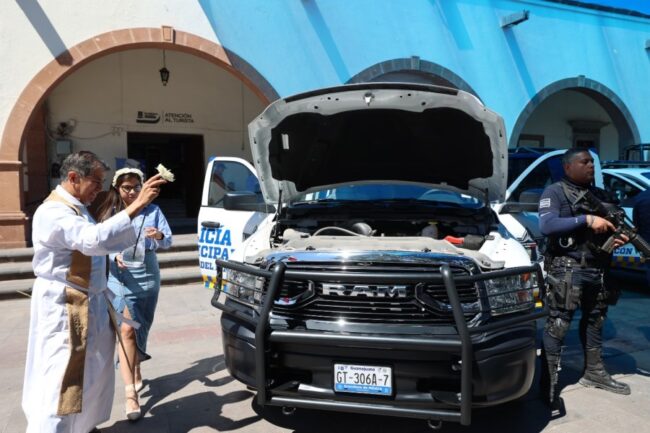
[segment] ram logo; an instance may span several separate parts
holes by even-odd
[[[407,285],[347,285],[323,283],[321,289],[323,295],[328,295],[352,297],[357,297],[362,296],[370,298],[407,298]]]

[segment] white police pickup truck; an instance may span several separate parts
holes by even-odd
[[[534,293],[542,279],[540,266],[532,263],[527,251],[502,225],[490,204],[503,200],[506,189],[507,145],[502,119],[469,93],[449,88],[399,83],[368,83],[314,91],[276,101],[248,126],[255,166],[238,158],[214,158],[208,166],[199,218],[199,253],[205,284],[215,289],[211,304],[220,309],[225,362],[231,375],[257,390],[257,403],[292,408],[305,408],[422,418],[435,427],[444,420],[470,424],[472,409],[504,403],[525,395],[533,381],[536,352],[536,319],[545,314],[535,309]]]
[[[227,191],[225,186],[229,185],[229,191],[254,191],[257,195],[257,202],[263,202],[260,188],[255,169],[249,162],[238,158],[222,157],[212,159],[208,164],[203,191],[202,205],[199,217],[199,256],[202,278],[206,287],[213,288],[216,280],[215,259],[240,259],[244,257],[235,255],[237,248],[268,215],[259,211],[245,211],[231,212],[223,209],[223,199]],[[530,159],[528,166],[511,182],[506,191],[504,201],[491,204],[501,221],[511,235],[525,246],[533,262],[541,260],[536,244],[543,237],[539,231],[536,198],[546,186],[561,179],[563,175],[561,158],[565,150],[553,150]],[[639,177],[650,170],[638,168],[631,169],[611,167],[601,170],[599,156],[592,152],[595,162],[595,185],[610,191],[620,199],[623,208],[630,218],[633,196],[648,187]],[[642,257],[630,243],[614,250],[612,266],[619,276],[635,279],[643,278]],[[223,177],[226,181],[216,182]],[[220,227],[214,226],[217,221]]]

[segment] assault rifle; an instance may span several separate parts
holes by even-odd
[[[637,233],[637,230],[626,215],[624,210],[616,205],[601,201],[594,193],[587,189],[581,189],[580,191],[570,188],[572,198],[575,198],[573,203],[589,213],[605,218],[615,226],[615,231],[599,249],[611,255],[615,247],[614,243],[616,239],[620,239],[622,234],[629,238],[629,242],[645,257],[650,258],[650,244]]]

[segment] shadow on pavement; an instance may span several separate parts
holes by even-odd
[[[221,415],[223,405],[235,403],[251,398],[252,393],[244,390],[238,390],[222,395],[218,395],[213,392],[204,392],[181,398],[153,407],[150,412],[153,419],[161,416],[166,419],[169,431],[174,433],[189,432],[195,428],[204,426],[213,428],[217,431],[229,431],[241,429],[260,420],[259,416],[255,415],[235,421]]]
[[[148,381],[144,379],[145,391],[140,393],[142,397],[150,397],[141,408],[143,417],[136,424],[128,421],[120,421],[109,427],[102,428],[102,433],[114,433],[131,432],[139,430],[181,433],[190,431],[195,428],[206,426],[221,431],[235,430],[246,426],[259,420],[260,416],[253,416],[236,421],[221,415],[223,405],[244,401],[251,397],[252,393],[244,390],[233,391],[223,395],[210,391],[206,391],[182,397],[159,404],[169,396],[175,394],[194,381],[198,381],[204,384],[206,388],[214,388],[224,386],[234,380],[230,375],[213,381],[208,376],[225,369],[223,354],[215,357],[207,358],[195,362],[191,367],[179,372],[159,377]],[[144,417],[148,411],[151,417]]]

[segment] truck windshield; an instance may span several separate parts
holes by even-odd
[[[484,204],[478,199],[468,195],[446,190],[419,186],[395,184],[374,184],[370,185],[348,185],[336,188],[326,189],[306,194],[293,203],[308,202],[361,201],[419,201],[432,202],[474,208],[480,208]]]

